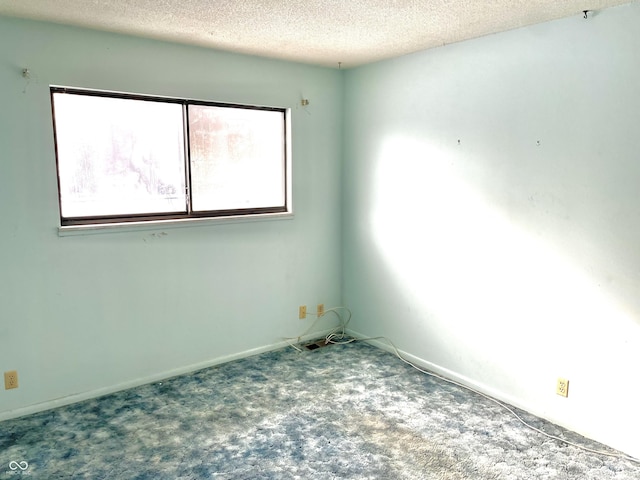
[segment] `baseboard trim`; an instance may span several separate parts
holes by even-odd
[[[173,369],[130,381],[67,396],[3,412],[0,412],[0,421],[21,417],[75,403],[99,397],[124,390],[169,379],[178,376],[187,374],[210,367],[276,350],[287,347],[300,342],[305,342],[326,336],[334,330],[334,328],[308,334],[294,339],[290,341],[284,340],[270,344],[236,353],[215,358],[205,361]]]
[[[507,405],[512,406],[572,431],[624,453],[634,458],[640,459],[640,455],[635,447],[631,448],[626,444],[590,435],[574,425],[570,425],[560,419],[551,417],[544,412],[539,411],[535,406],[526,404],[514,397],[507,395],[500,391],[443,367],[399,349],[398,353],[406,360],[420,368],[461,384],[479,392]],[[368,336],[356,331],[348,329],[346,333],[352,337],[394,354],[396,354],[395,348],[381,338],[372,339]]]
[[[532,409],[518,400],[517,398],[506,395],[502,392],[451,370],[416,356],[402,350],[398,349],[398,353],[406,360],[418,367],[470,388],[501,402],[541,417],[541,415]],[[368,336],[352,330],[347,330],[347,334],[383,350],[396,354],[394,347],[382,339],[370,339]]]

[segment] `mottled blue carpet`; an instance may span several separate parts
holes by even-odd
[[[535,479],[640,480],[640,466],[623,459],[594,455],[532,432],[498,406],[481,397],[418,372],[388,353],[362,343],[335,345],[301,353],[289,348],[225,364],[198,372],[49,411],[0,423],[0,478],[65,479],[379,479],[494,480]],[[605,447],[519,411],[530,422],[545,431],[599,449]]]

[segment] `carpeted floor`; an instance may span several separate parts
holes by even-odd
[[[331,346],[301,353],[289,348],[221,365],[191,374],[22,418],[0,423],[0,478],[65,479],[344,479],[507,480],[523,479],[640,480],[640,466],[627,460],[594,455],[549,439],[526,428],[498,406],[481,397],[418,372],[386,352],[361,343]],[[604,447],[525,413],[525,419],[545,431],[599,449]]]

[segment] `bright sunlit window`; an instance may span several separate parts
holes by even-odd
[[[96,225],[112,223],[212,217],[229,217],[290,212],[287,110],[283,108],[224,104],[189,100],[51,87],[52,104],[56,149],[61,225]]]

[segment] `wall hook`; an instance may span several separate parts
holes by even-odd
[[[584,19],[588,19],[588,13],[591,11],[587,10],[585,10],[583,11],[584,15]]]

